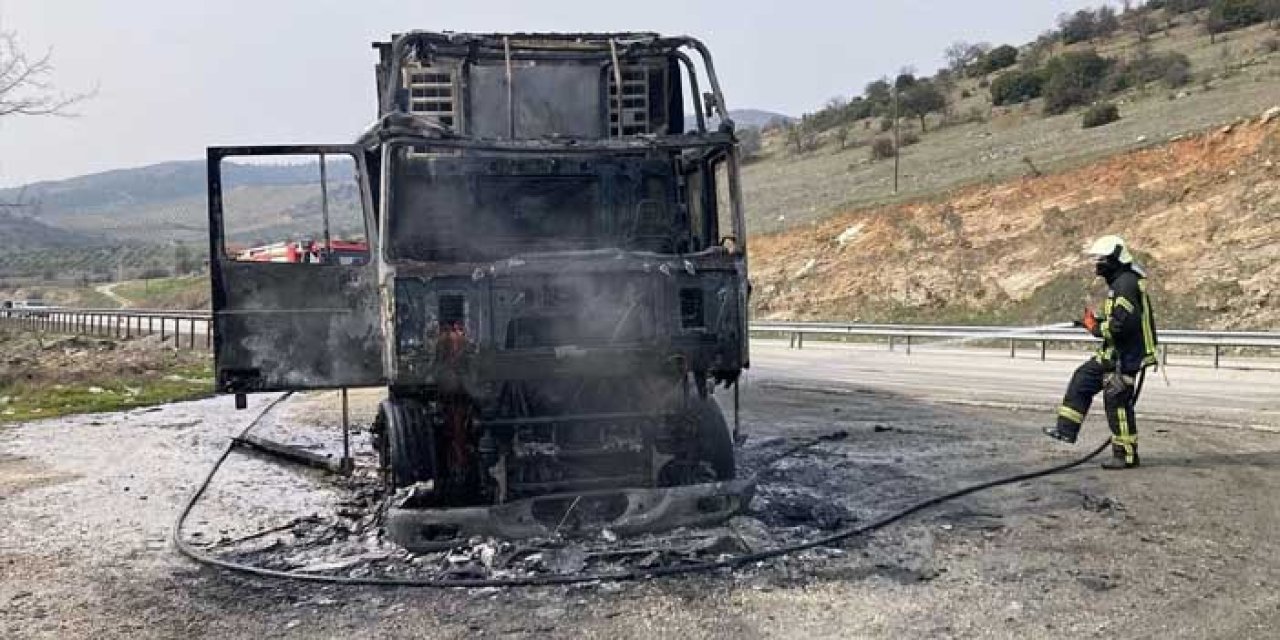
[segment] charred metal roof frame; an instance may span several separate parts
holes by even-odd
[[[380,115],[385,115],[398,111],[395,95],[404,86],[399,72],[409,53],[428,60],[438,53],[447,53],[472,59],[508,60],[517,59],[586,59],[597,58],[610,63],[614,57],[627,58],[648,55],[669,55],[679,59],[689,72],[700,131],[705,132],[705,117],[697,90],[697,77],[691,60],[680,49],[689,48],[697,51],[703,63],[712,91],[711,106],[719,116],[722,129],[733,130],[734,126],[717,77],[712,56],[703,43],[689,36],[665,37],[648,32],[592,33],[534,33],[484,34],[415,31],[395,36],[390,44],[392,64],[381,70],[385,74]],[[387,46],[382,43],[375,43],[375,47]]]

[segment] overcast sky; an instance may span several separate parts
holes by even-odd
[[[97,97],[79,107],[77,118],[9,118],[0,120],[0,187],[203,155],[203,147],[220,144],[349,142],[375,115],[372,42],[409,29],[468,31],[579,31],[646,30],[701,37],[711,48],[731,108],[755,107],[799,115],[833,96],[857,94],[867,82],[909,64],[926,74],[942,64],[942,49],[955,40],[1021,44],[1052,27],[1059,13],[1102,3],[1098,0],[843,0],[816,1],[576,0],[396,0],[228,0],[199,2],[178,0],[0,0],[0,30],[16,32],[28,53],[53,49],[57,85],[71,92],[97,86]]]

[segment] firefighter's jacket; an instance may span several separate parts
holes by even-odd
[[[1108,282],[1110,289],[1100,315],[1097,335],[1104,340],[1095,357],[1109,370],[1119,369],[1123,374],[1133,374],[1144,368],[1158,364],[1157,346],[1158,340],[1153,310],[1146,288],[1146,279],[1130,268],[1123,268]]]

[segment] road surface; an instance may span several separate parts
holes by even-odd
[[[172,516],[212,459],[253,413],[232,411],[230,398],[16,425],[0,431],[0,638],[151,637],[539,637],[610,638],[1085,637],[1166,638],[1273,637],[1280,620],[1280,438],[1275,433],[1280,373],[1174,367],[1169,388],[1151,380],[1139,411],[1144,468],[1115,474],[1090,468],[969,497],[849,544],[733,572],[619,585],[473,591],[321,587],[244,578],[193,565],[176,555],[166,542]],[[786,480],[846,507],[862,521],[965,484],[1062,462],[1105,437],[1100,416],[1090,416],[1079,448],[1050,441],[1037,432],[1049,420],[1075,359],[1013,361],[995,354],[904,355],[873,349],[812,345],[801,352],[758,340],[743,395],[743,422],[751,442],[847,429],[850,437],[780,471]],[[249,534],[295,516],[336,510],[343,487],[318,476],[237,456],[192,524],[207,536]],[[277,433],[319,436],[335,447],[335,398],[323,395],[300,399]],[[360,391],[354,399],[357,416],[366,421],[379,394]],[[251,409],[270,399],[254,396]]]

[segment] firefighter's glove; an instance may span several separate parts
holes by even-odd
[[[1091,307],[1086,307],[1084,311],[1083,317],[1079,324],[1082,327],[1092,335],[1096,336],[1100,336],[1100,322],[1098,318]]]

